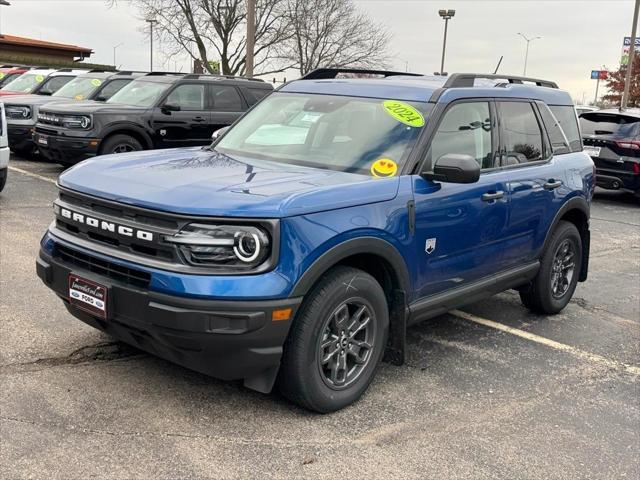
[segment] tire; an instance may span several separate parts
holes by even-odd
[[[555,314],[560,312],[569,302],[576,288],[581,269],[582,257],[582,243],[580,235],[575,225],[566,221],[560,221],[552,235],[541,259],[541,264],[537,275],[531,283],[520,291],[520,297],[523,304],[533,312],[541,314]],[[574,265],[570,268],[566,268],[570,265]]]
[[[100,149],[100,155],[131,152],[134,151],[139,151],[143,150],[142,144],[135,138],[125,134],[116,134],[106,139]]]
[[[350,267],[338,266],[328,271],[307,295],[297,315],[284,346],[283,358],[277,383],[282,394],[291,401],[307,409],[322,413],[336,411],[358,400],[368,387],[382,358],[387,340],[389,321],[388,308],[384,291],[378,282],[364,271]],[[330,360],[322,365],[321,354]],[[365,343],[369,344],[371,348],[358,346]],[[351,332],[357,332],[351,337],[347,336]],[[322,344],[327,345],[323,350]]]
[[[6,184],[8,175],[8,168],[4,168],[6,169],[0,169],[0,192],[2,192]]]
[[[33,147],[28,147],[22,149],[10,148],[13,154],[19,157],[24,160],[33,160],[35,157],[35,148]]]

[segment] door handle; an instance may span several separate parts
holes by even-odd
[[[481,200],[487,202],[500,199],[504,197],[504,191],[495,191],[497,192],[484,193],[481,198],[483,199]]]
[[[552,190],[558,188],[562,185],[562,182],[558,180],[550,179],[550,180],[546,182],[543,186],[544,190]]]
[[[201,122],[205,121],[205,118],[201,116],[195,116],[197,117],[193,117],[192,120],[193,121],[197,122]]]

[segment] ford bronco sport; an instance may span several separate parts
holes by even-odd
[[[508,289],[517,289],[526,308],[544,314],[555,314],[567,305],[578,282],[587,278],[589,243],[589,210],[595,182],[594,165],[577,138],[568,138],[548,106],[573,107],[570,96],[551,82],[515,77],[467,74],[431,77],[376,71],[346,70],[383,78],[338,79],[346,71],[323,69],[287,84],[259,103],[208,147],[112,155],[81,163],[59,177],[60,194],[54,205],[55,219],[42,239],[37,274],[64,302],[71,315],[123,341],[187,367],[225,380],[240,379],[251,389],[268,393],[276,383],[287,398],[309,409],[325,413],[350,405],[366,391],[384,354],[393,364],[403,362],[406,326]],[[474,85],[479,77],[496,82],[488,86]]]
[[[260,80],[216,75],[182,74],[171,74],[160,72],[152,72],[131,82],[103,104],[94,102],[88,102],[48,105],[41,109],[34,137],[42,155],[48,159],[64,165],[72,165],[91,156],[152,149],[207,145],[213,132],[232,123],[260,99],[273,91],[273,86]]]

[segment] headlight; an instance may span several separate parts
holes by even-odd
[[[241,271],[252,270],[263,264],[269,257],[271,253],[271,240],[268,232],[258,226],[230,225],[217,225],[189,224],[175,235],[165,237],[165,241],[176,244],[188,263],[192,265],[219,267],[225,269]]]
[[[66,116],[61,119],[62,126],[68,128],[72,128],[88,129],[91,125],[91,117],[87,116]]]
[[[6,105],[6,117],[14,119],[27,119],[31,118],[32,114],[31,108],[27,106],[22,106]]]

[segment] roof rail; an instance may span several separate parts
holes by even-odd
[[[492,79],[507,80],[508,83],[517,84],[522,84],[526,82],[534,83],[538,86],[558,89],[558,86],[555,82],[527,77],[497,74],[486,74],[464,73],[452,73],[447,79],[442,88],[456,88],[473,87],[475,79]]]
[[[115,75],[128,75],[128,76],[136,74],[145,74],[145,75],[149,72],[142,71],[127,70],[123,71],[120,71],[112,72],[114,76]]]
[[[191,73],[185,75],[184,79],[198,79],[202,78],[219,79],[242,80],[251,81],[264,82],[264,80],[256,78],[251,78],[240,76],[227,75],[215,74],[201,74]]]
[[[184,74],[186,73],[174,72],[152,71],[154,72],[152,72],[146,73],[146,76],[162,76],[169,75],[182,76],[186,75]]]
[[[301,78],[301,80],[333,79],[341,73],[364,74],[380,75],[385,77],[396,76],[423,76],[422,74],[414,73],[379,70],[375,70],[352,68],[318,68],[308,73]]]

